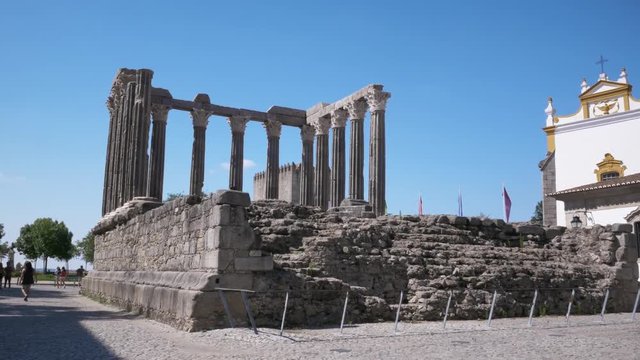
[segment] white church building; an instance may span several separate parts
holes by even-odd
[[[543,129],[547,138],[547,155],[540,163],[543,179],[543,216],[545,225],[571,226],[571,221],[580,220],[583,227],[598,224],[629,223],[634,224],[634,232],[639,233],[640,227],[640,151],[637,138],[640,133],[640,101],[632,97],[632,87],[628,82],[626,70],[622,70],[617,80],[611,80],[603,72],[592,86],[583,79],[579,98],[580,104],[577,113],[558,117],[550,97],[546,111],[546,125]]]

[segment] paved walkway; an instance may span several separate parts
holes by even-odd
[[[497,319],[489,330],[484,321],[450,321],[444,331],[441,323],[430,322],[416,323],[400,323],[398,335],[393,335],[393,323],[368,324],[346,327],[342,336],[337,329],[305,330],[287,330],[282,338],[275,329],[260,329],[260,335],[254,335],[249,329],[226,329],[195,333],[184,333],[165,325],[99,304],[78,295],[78,287],[57,289],[50,285],[34,286],[31,300],[24,302],[18,288],[0,289],[0,360],[17,359],[207,359],[217,358],[260,359],[445,359],[455,358],[478,359],[640,359],[640,315],[635,322],[630,321],[630,314],[607,314],[604,324],[598,316],[572,317],[568,327],[563,317],[547,317],[536,319],[532,328],[526,327],[526,319]]]

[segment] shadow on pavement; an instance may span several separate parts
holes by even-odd
[[[60,358],[69,359],[113,359],[117,357],[87,330],[81,325],[80,321],[93,319],[108,320],[117,320],[135,317],[124,313],[116,313],[108,311],[89,311],[73,306],[62,306],[56,305],[77,295],[52,288],[37,286],[33,288],[28,302],[24,302],[20,287],[16,287],[0,289],[0,330],[3,334],[0,338],[0,359],[56,359]]]

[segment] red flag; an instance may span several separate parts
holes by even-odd
[[[421,194],[419,195],[418,208],[418,215],[421,216],[423,215],[423,203]]]
[[[509,221],[511,208],[512,203],[510,198],[505,187],[503,185],[503,192],[502,197],[503,195],[504,209],[505,220],[508,224]]]

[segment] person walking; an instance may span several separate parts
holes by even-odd
[[[24,296],[24,302],[28,301],[28,298],[30,293],[31,287],[34,283],[34,270],[30,261],[26,261],[23,269],[21,273],[19,281],[22,285],[22,292]]]
[[[55,282],[54,286],[57,288],[60,288],[60,279],[61,271],[60,267],[57,267],[55,274]]]
[[[82,265],[81,265],[79,269],[77,269],[76,274],[78,285],[80,288],[82,285],[82,279],[84,275],[85,271]]]
[[[1,260],[0,263],[0,289],[1,287],[4,274],[4,271]]]
[[[65,267],[62,267],[60,274],[60,285],[61,285],[64,287],[62,288],[66,288],[66,283],[67,271]]]
[[[8,261],[6,266],[4,270],[4,275],[5,273],[4,280],[4,287],[7,288],[7,283],[8,285],[8,287],[11,288],[11,283],[12,273],[14,270],[11,261]],[[1,282],[0,285],[2,285]]]

